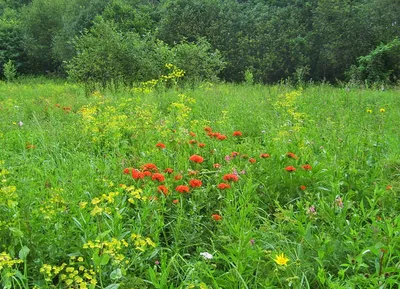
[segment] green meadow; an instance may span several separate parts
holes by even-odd
[[[400,91],[334,87],[329,85],[312,85],[302,88],[285,85],[203,84],[194,88],[171,87],[86,93],[84,87],[69,83],[36,80],[22,83],[0,83],[0,280],[3,288],[105,288],[109,289],[142,288],[215,288],[396,288],[400,282],[400,137]]]

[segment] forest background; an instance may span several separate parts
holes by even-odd
[[[248,79],[264,83],[275,83],[282,80],[328,82],[334,83],[345,82],[392,84],[398,81],[400,74],[400,2],[396,0],[312,0],[308,1],[290,0],[247,1],[231,0],[90,0],[19,0],[0,0],[0,74],[3,79],[12,79],[17,75],[42,75],[63,77],[103,86],[124,84],[128,86],[160,77],[165,71],[165,63],[172,63],[186,72],[186,80],[192,81],[221,79],[227,81],[240,82]]]

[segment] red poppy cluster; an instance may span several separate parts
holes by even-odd
[[[238,182],[239,178],[237,175],[233,174],[226,174],[223,176],[223,180],[227,181]]]
[[[308,171],[311,170],[312,170],[312,166],[308,164],[304,164],[306,165],[302,165],[302,167],[303,169]]]
[[[212,219],[216,221],[221,221],[222,220],[222,216],[221,216],[218,214],[212,214]]]
[[[190,189],[188,186],[184,185],[180,185],[176,187],[175,190],[180,193],[189,193]]]
[[[201,187],[202,185],[202,181],[197,179],[191,179],[189,182],[189,184],[192,188]]]
[[[202,179],[203,171],[188,168],[187,173],[179,172],[175,172],[173,168],[166,168],[160,171],[154,163],[146,163],[138,169],[129,167],[123,170],[123,174],[131,175],[133,179],[139,181],[143,188],[145,185],[140,181],[147,177],[153,181],[151,186],[161,195],[168,196],[175,193],[183,194],[187,194],[205,186]],[[235,163],[245,160],[252,164],[257,164],[251,167],[262,166],[261,160],[271,158],[271,155],[267,153],[261,153],[258,158],[251,155],[242,154],[237,151],[233,151],[225,156],[225,161]],[[233,168],[232,173],[224,174],[220,183],[209,187],[216,188],[221,191],[228,190],[234,187],[234,183],[239,182],[239,173],[246,174],[245,170],[238,171]],[[205,162],[204,157],[198,154],[193,154],[188,158],[194,168],[199,169],[201,164]],[[218,132],[214,132],[210,127],[205,127],[204,130],[210,138],[214,138],[218,140],[225,140],[227,136]],[[187,142],[192,145],[197,144],[199,148],[203,148],[207,145],[195,139],[192,139]],[[300,159],[294,152],[286,152],[286,158],[294,160]],[[288,172],[292,173],[297,171],[296,167],[292,165],[288,165],[283,169]],[[219,173],[223,166],[219,163],[214,163],[212,166],[216,171],[212,173]],[[211,217],[213,221],[222,221],[222,216],[218,214],[212,214]],[[307,163],[300,167],[305,171],[312,171],[312,166]],[[167,146],[162,142],[158,142],[155,147],[164,150]],[[233,137],[243,137],[242,131],[234,131],[232,134]],[[174,204],[178,204],[181,200],[170,198]],[[151,196],[148,200],[157,201],[159,197]],[[190,137],[196,138],[195,132],[189,132]],[[302,185],[298,187],[302,191],[306,190],[306,186]],[[218,152],[216,148],[209,152],[212,153]],[[184,177],[188,177],[187,181],[181,182]],[[211,156],[207,161],[211,161],[215,156]],[[249,171],[253,170],[248,167]],[[199,190],[199,193],[203,191]]]
[[[192,155],[189,159],[191,161],[197,163],[202,163],[204,160],[204,158],[200,156],[195,154],[196,155]]]
[[[298,159],[298,156],[292,152],[289,152],[285,155],[289,158],[294,159]]]
[[[295,172],[296,170],[297,169],[293,166],[287,166],[285,169],[286,171],[291,172]]]

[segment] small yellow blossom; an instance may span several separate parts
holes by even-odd
[[[281,255],[277,255],[275,259],[274,260],[277,264],[283,266],[287,266],[287,262],[289,261],[289,257],[288,259],[283,253]]]
[[[383,109],[382,107],[380,110],[381,113],[384,113],[385,111],[384,107]]]
[[[367,113],[372,113],[372,109],[367,109]]]

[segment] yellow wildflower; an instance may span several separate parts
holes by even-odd
[[[289,261],[289,257],[288,259],[283,253],[281,255],[277,255],[275,259],[274,260],[277,264],[283,266],[287,266],[287,262]]]

